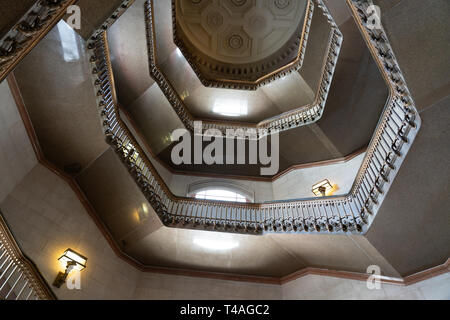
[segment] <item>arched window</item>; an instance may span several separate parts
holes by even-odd
[[[197,199],[236,202],[244,203],[247,202],[254,202],[254,194],[250,191],[248,187],[240,184],[228,181],[221,181],[216,179],[214,180],[208,180],[198,181],[193,183],[189,185],[187,195],[188,197],[192,197]]]
[[[227,190],[215,188],[211,189],[209,189],[197,192],[195,195],[196,200],[197,199],[206,200],[212,200],[225,201],[245,203],[246,202],[251,202],[243,195],[239,194],[239,193]]]

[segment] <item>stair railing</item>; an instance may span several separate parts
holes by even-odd
[[[164,224],[171,227],[253,234],[262,234],[266,232],[291,233],[365,233],[373,221],[421,126],[421,121],[384,29],[374,30],[367,25],[368,15],[367,10],[369,3],[365,0],[347,0],[356,22],[389,88],[390,95],[375,131],[362,164],[350,193],[344,196],[267,202],[263,203],[235,203],[194,199],[175,196],[166,185],[120,116],[117,101],[106,33],[107,28],[98,31],[89,39],[88,48],[91,57],[93,81],[98,99],[98,104],[106,139],[126,166],[147,199]]]

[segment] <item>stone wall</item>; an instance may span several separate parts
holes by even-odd
[[[0,201],[2,201],[9,193],[37,163],[37,160],[31,144],[28,138],[25,128],[6,80],[0,83]]]

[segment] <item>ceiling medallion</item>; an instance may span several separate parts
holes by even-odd
[[[233,49],[238,49],[242,47],[244,41],[241,36],[237,35],[233,35],[229,38],[228,43],[229,41],[229,46]]]
[[[276,0],[275,3],[276,6],[280,9],[284,9],[289,6],[291,1],[287,0]]]
[[[238,6],[242,6],[247,3],[247,0],[231,0],[231,1],[234,5],[240,7]]]
[[[309,28],[307,21],[311,15],[315,5],[309,0],[267,0],[263,2],[246,0],[193,0],[189,1],[177,0],[172,0],[173,11],[174,39],[175,43],[182,52],[203,84],[209,87],[255,90],[260,86],[282,77],[301,68],[304,56]]]

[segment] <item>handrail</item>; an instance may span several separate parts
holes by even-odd
[[[237,130],[240,129],[256,129],[256,135],[245,138],[252,139],[258,139],[268,134],[287,130],[310,124],[317,121],[321,118],[328,96],[335,70],[343,39],[342,34],[330,14],[327,8],[321,0],[314,0],[323,13],[331,27],[331,32],[327,47],[328,54],[324,59],[321,76],[320,83],[313,103],[265,120],[257,124],[247,123],[237,123],[229,121],[216,121],[196,119],[191,113],[169,80],[161,70],[157,63],[154,13],[153,0],[147,0],[146,5],[147,35],[148,41],[148,50],[150,66],[150,74],[166,97],[183,124],[190,131],[194,131],[194,121],[202,121],[205,130],[211,129],[215,129],[225,134],[227,129]],[[314,7],[313,0],[309,0],[308,11],[305,16],[305,25],[303,29],[304,34],[300,46],[300,56],[304,58]],[[279,74],[273,78],[280,78],[283,76]]]
[[[2,82],[6,77],[15,67],[35,46],[53,27],[66,13],[67,8],[78,0],[55,0],[51,1],[45,0],[38,0],[9,32],[0,39],[0,82]]]
[[[169,189],[120,117],[111,66],[106,31],[100,29],[89,39],[88,47],[91,57],[93,80],[98,99],[98,103],[106,140],[119,155],[147,199],[165,225],[171,227],[243,233],[260,234],[269,232],[361,233],[365,233],[375,217],[402,163],[420,128],[421,121],[384,29],[372,30],[367,27],[367,1],[355,0],[347,0],[355,20],[389,88],[390,94],[387,102],[351,191],[345,196],[246,204],[200,200],[175,196]]]
[[[0,214],[0,300],[56,300],[55,296],[33,263],[24,255],[9,229],[1,213]]]

